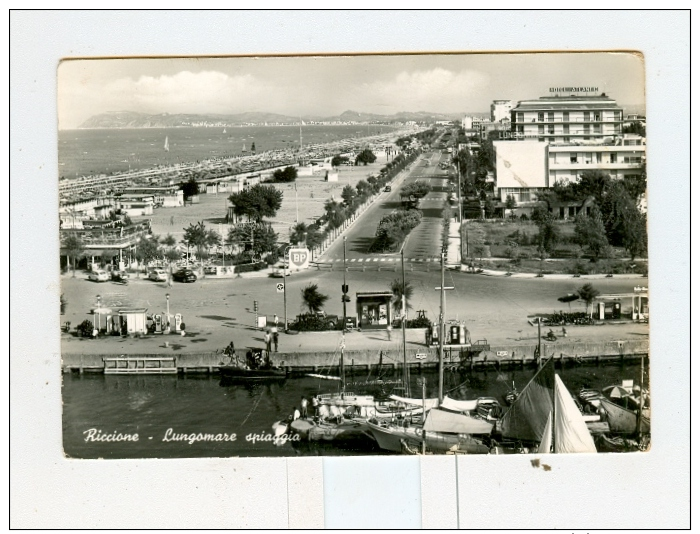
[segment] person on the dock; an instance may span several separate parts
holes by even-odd
[[[278,353],[278,349],[279,335],[278,330],[276,326],[273,326],[271,330],[272,339],[274,346],[274,351]]]
[[[302,395],[300,404],[301,408],[301,416],[304,420],[308,418],[308,400],[304,397]]]
[[[273,323],[275,328],[277,328],[279,320],[277,314],[274,314],[273,319]]]
[[[264,339],[267,351],[270,352],[271,348],[272,337],[271,334],[269,330],[267,330],[265,334]]]

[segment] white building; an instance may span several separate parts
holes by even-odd
[[[511,115],[511,111],[515,103],[511,100],[494,100],[491,105],[491,111],[490,122],[499,122],[505,120],[510,121]]]
[[[621,134],[622,120],[622,109],[614,100],[604,94],[598,95],[566,96],[562,95],[542,97],[538,99],[519,101],[516,107],[511,110],[511,126],[513,137],[517,139],[535,139],[546,141],[566,143],[573,142],[603,142]]]
[[[583,145],[576,143],[556,143],[531,139],[519,141],[494,141],[496,184],[499,199],[504,202],[509,194],[519,203],[535,202],[537,193],[559,182],[577,182],[582,173],[589,171],[601,171],[615,179],[621,179],[627,176],[638,176],[642,173],[645,160],[645,138],[631,134],[626,134],[617,138],[616,143]]]

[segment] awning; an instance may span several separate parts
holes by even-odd
[[[444,411],[437,409],[433,409],[428,414],[424,426],[424,430],[428,431],[452,433],[467,434],[490,434],[493,428],[493,423],[463,415]]]

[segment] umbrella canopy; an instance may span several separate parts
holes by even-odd
[[[622,387],[617,385],[612,385],[614,386],[609,386],[603,389],[603,393],[604,393],[611,399],[621,399],[627,397],[632,397],[633,395],[628,391]]]

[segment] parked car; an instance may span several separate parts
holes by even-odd
[[[88,278],[89,280],[97,282],[105,282],[110,279],[109,275],[106,271],[102,270],[94,270],[89,273]]]
[[[390,185],[387,185],[384,189],[385,192],[390,192],[392,189]]]
[[[149,272],[148,277],[149,280],[158,281],[167,281],[168,277],[167,272],[161,269],[154,269]]]
[[[120,271],[116,270],[111,272],[111,281],[119,283],[126,284],[128,283],[129,275],[126,271],[122,270]]]
[[[197,280],[197,276],[192,270],[186,269],[181,269],[173,273],[173,280],[180,282],[194,282]]]

